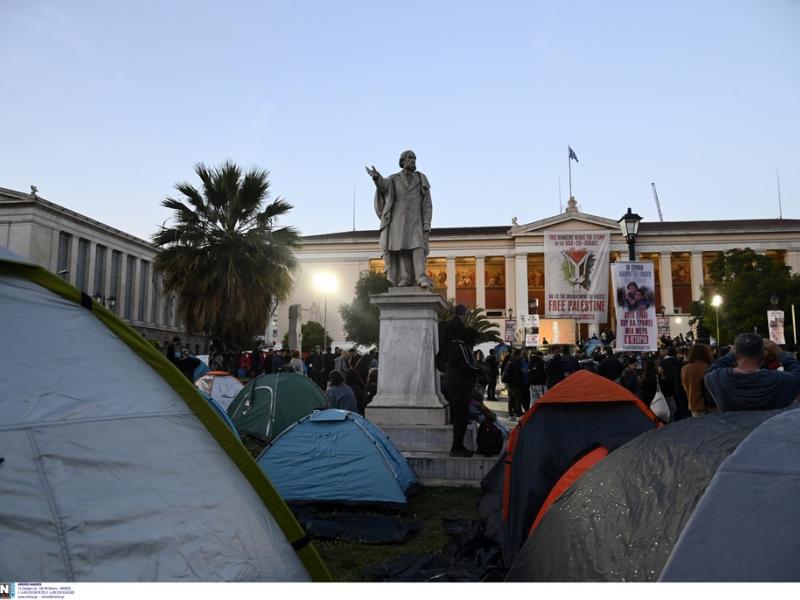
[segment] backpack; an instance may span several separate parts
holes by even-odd
[[[490,418],[486,418],[480,425],[478,430],[476,444],[476,449],[478,453],[488,457],[496,455],[502,451],[504,443],[504,436],[500,429]]]

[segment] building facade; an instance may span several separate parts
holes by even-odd
[[[29,194],[0,188],[0,244],[55,273],[101,303],[128,323],[146,338],[161,343],[169,342],[176,334],[197,353],[203,352],[206,340],[200,336],[189,335],[183,330],[176,312],[177,305],[174,297],[162,295],[160,278],[152,267],[157,248],[150,243],[41,198],[33,192]]]
[[[609,231],[611,236],[610,261],[628,260],[628,246],[620,231],[617,219],[581,213],[573,203],[564,213],[525,224],[514,222],[509,226],[434,228],[431,233],[428,274],[434,282],[436,292],[472,307],[482,306],[503,332],[503,322],[509,314],[515,318],[524,313],[544,315],[545,272],[544,265],[544,232],[548,230],[581,231]],[[655,290],[657,311],[668,317],[671,335],[689,332],[688,318],[691,303],[700,299],[703,287],[710,290],[709,265],[721,251],[749,247],[791,267],[794,272],[800,272],[800,220],[780,219],[757,220],[641,222],[635,245],[638,260],[653,261],[656,273]],[[288,304],[301,304],[303,320],[324,322],[335,344],[342,345],[346,339],[337,307],[352,300],[355,285],[362,270],[383,270],[377,230],[304,236],[299,257],[300,268],[292,298],[278,309],[276,329],[283,333],[288,329]],[[317,289],[314,283],[322,273],[339,283],[335,291]],[[582,325],[579,332],[582,339],[598,332],[599,327]],[[608,327],[614,330],[613,302],[609,301]]]

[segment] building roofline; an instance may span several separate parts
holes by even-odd
[[[0,187],[0,203],[5,204],[17,204],[22,205],[27,204],[40,206],[82,223],[88,224],[124,238],[137,244],[146,246],[152,250],[157,249],[153,243],[103,223],[72,210],[47,200],[38,195],[34,196],[31,194]],[[11,198],[10,201],[5,198]]]

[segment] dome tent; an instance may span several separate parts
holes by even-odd
[[[502,532],[501,546],[506,564],[510,564],[529,534],[538,524],[554,501],[580,477],[597,464],[610,452],[644,432],[657,427],[657,418],[638,398],[625,388],[589,371],[581,370],[571,375],[548,391],[528,410],[510,436],[503,475]],[[484,487],[487,491],[498,487],[487,482]],[[498,470],[493,469],[487,476],[498,477]]]
[[[257,461],[284,500],[289,503],[322,503],[403,506],[407,504],[407,498],[417,490],[419,483],[416,475],[400,452],[379,428],[358,414],[338,409],[328,409],[312,413],[287,429],[260,455]]]
[[[0,578],[39,581],[285,581],[331,578],[313,547],[305,543],[304,532],[241,444],[194,387],[166,358],[112,313],[52,273],[0,247],[0,360],[5,368],[3,396],[0,402],[0,465],[0,540],[12,551],[0,553]]]
[[[208,371],[195,381],[195,385],[203,392],[212,397],[225,411],[227,409],[240,391],[244,387],[240,380],[229,373],[225,371]]]
[[[325,408],[327,403],[325,396],[319,387],[310,379],[295,373],[278,372],[259,376],[251,380],[237,395],[226,411],[239,432],[251,434],[260,439],[269,443],[288,427],[316,410]]]
[[[796,558],[798,547],[795,534],[800,526],[800,509],[792,500],[800,489],[800,446],[797,441],[800,410],[727,412],[679,421],[636,438],[607,457],[560,498],[526,542],[507,575],[507,581],[605,582],[609,581],[798,581],[800,572]]]

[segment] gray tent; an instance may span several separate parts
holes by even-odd
[[[800,491],[800,409],[730,412],[683,420],[641,435],[609,455],[563,493],[525,543],[507,575],[507,581],[566,581],[579,582],[618,581],[800,581],[800,540],[800,506],[796,500]]]
[[[0,581],[297,581],[330,577],[312,546],[305,543],[304,533],[244,447],[189,381],[146,341],[106,309],[54,275],[0,247],[0,363],[3,369],[0,419]]]
[[[783,581],[800,581],[800,509],[797,504],[800,497],[800,410],[791,410],[776,415],[754,430],[720,466],[680,535],[661,576],[661,581]]]

